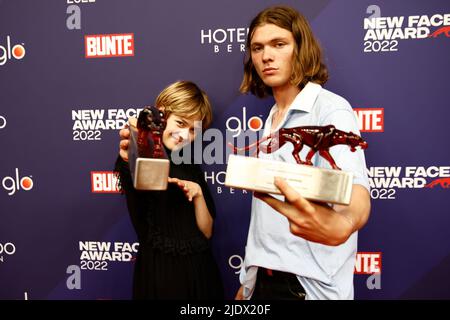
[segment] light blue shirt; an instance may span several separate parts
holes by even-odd
[[[353,276],[357,246],[357,232],[353,233],[346,242],[338,246],[330,246],[308,241],[290,233],[288,219],[274,210],[264,202],[253,197],[252,202],[251,218],[243,266],[240,275],[240,281],[244,286],[244,297],[249,299],[252,295],[255,284],[258,266],[295,274],[306,292],[306,299],[353,299],[354,295],[353,284]],[[282,127],[321,126],[332,124],[338,129],[359,134],[357,120],[349,103],[343,98],[323,88],[317,84],[309,82],[296,97],[276,131]],[[353,184],[360,184],[369,190],[364,153],[359,148],[353,153],[347,145],[338,145],[330,148],[330,152],[336,163],[343,171],[354,172]],[[259,153],[260,158],[296,163],[292,154],[293,148],[292,143],[286,143],[281,149],[269,154]],[[273,113],[278,109],[274,104],[265,123],[264,136],[270,134]],[[328,162],[317,154],[312,159],[314,166],[327,168],[331,168]],[[300,159],[305,160],[310,147],[304,146],[300,153]],[[284,200],[282,196],[272,195],[279,199]]]

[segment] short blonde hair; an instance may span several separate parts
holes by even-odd
[[[239,90],[243,93],[250,92],[261,98],[272,94],[272,88],[266,86],[255,70],[251,57],[251,41],[256,28],[266,24],[273,24],[292,33],[295,41],[295,45],[292,64],[293,68],[290,80],[291,84],[301,88],[305,86],[308,81],[314,82],[323,85],[328,79],[328,71],[326,66],[322,60],[322,50],[317,40],[314,36],[307,20],[296,10],[287,6],[274,6],[261,11],[252,21],[250,25],[246,44],[247,50],[244,66],[244,76]]]
[[[212,109],[211,104],[205,92],[200,89],[196,84],[190,81],[178,81],[171,84],[164,89],[158,96],[155,101],[155,105],[159,108],[163,108],[166,116],[169,117],[171,113],[181,116],[189,118],[196,116],[198,116],[202,122],[203,130],[209,127],[212,121]]]

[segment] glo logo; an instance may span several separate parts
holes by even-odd
[[[236,137],[240,135],[242,131],[249,129],[255,132],[259,130],[263,127],[263,122],[261,118],[257,116],[252,116],[247,120],[246,106],[242,108],[242,117],[240,118],[234,116],[227,119],[226,124],[226,129],[233,133],[233,137]]]
[[[12,46],[11,45],[11,40],[10,36],[6,36],[6,46],[0,45],[0,66],[3,66],[7,61],[12,59],[13,58],[20,60],[24,57],[26,52],[24,47],[23,44],[16,44]]]
[[[9,242],[5,243],[0,243],[0,256],[4,254],[11,255],[12,255],[15,253],[16,249],[15,245],[13,243]]]
[[[14,255],[15,251],[16,253],[16,248],[14,244],[10,242],[6,242],[8,243],[0,243],[0,262],[5,262],[5,258],[4,255],[10,255],[8,256]]]
[[[6,118],[2,116],[0,116],[0,129],[2,129],[6,127],[6,122],[7,124]]]
[[[2,179],[2,184],[3,188],[7,191],[10,196],[14,195],[16,191],[20,190],[24,190],[27,191],[32,189],[33,187],[33,181],[30,176],[20,177],[19,170],[17,167],[15,170],[15,177],[7,176]]]

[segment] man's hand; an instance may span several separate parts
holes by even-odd
[[[363,226],[367,220],[370,210],[370,197],[366,189],[359,185],[353,185],[352,198],[349,206],[336,205],[332,208],[326,205],[309,201],[304,198],[281,178],[275,178],[274,184],[281,192],[285,197],[285,202],[281,201],[267,194],[255,192],[255,197],[265,202],[288,219],[291,233],[310,241],[321,243],[327,245],[339,245],[345,242],[352,234]]]
[[[241,286],[237,292],[235,296],[235,300],[244,300],[243,291],[244,291],[244,287],[242,284]]]

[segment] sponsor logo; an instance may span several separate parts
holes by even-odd
[[[261,116],[252,116],[247,119],[247,112],[246,107],[242,107],[242,115],[239,116],[241,117],[233,116],[227,119],[225,124],[228,131],[230,131],[233,135],[231,136],[235,137],[239,136],[243,131],[250,130],[256,132],[263,128],[264,123]]]
[[[6,38],[6,43],[4,46],[0,44],[0,66],[1,66],[5,65],[7,61],[13,59],[20,60],[24,58],[26,52],[23,42],[22,44],[18,44],[12,45],[10,36],[8,35]]]
[[[356,255],[355,266],[354,273],[361,275],[369,275],[366,281],[366,287],[370,290],[375,290],[373,289],[381,290],[381,283],[382,261],[382,252],[358,252]]]
[[[356,255],[355,267],[354,274],[368,274],[381,273],[381,261],[382,263],[381,256],[382,256],[381,252],[358,252]]]
[[[360,132],[384,132],[384,108],[353,108],[354,112],[357,118]]]
[[[226,173],[225,171],[206,171],[204,172],[205,180],[209,185],[211,188],[211,190],[215,190],[217,195],[218,194],[237,194],[235,193],[244,194],[248,194],[247,190],[236,189],[231,187],[227,187],[224,185],[225,181]]]
[[[399,50],[399,42],[405,40],[432,39],[440,37],[450,37],[450,14],[445,14],[437,13],[429,15],[393,16],[382,16],[380,7],[376,5],[372,5],[367,8],[366,13],[371,15],[369,17],[365,17],[363,23],[364,33],[364,52],[370,53],[387,52],[395,52]]]
[[[228,261],[229,266],[233,269],[235,274],[239,274],[240,273],[243,262],[243,258],[239,255],[231,255]]]
[[[213,185],[217,184],[224,185],[226,172],[225,171],[221,171],[217,172],[213,171],[209,172],[209,173],[205,171],[205,181]]]
[[[6,127],[7,122],[5,117],[4,116],[0,116],[0,129],[2,129]]]
[[[32,178],[32,176],[27,176],[21,177],[19,173],[19,169],[15,167],[15,175],[14,177],[10,176],[7,176],[2,179],[2,184],[3,188],[7,191],[9,196],[15,195],[16,191],[22,190],[27,191],[28,191],[32,189],[34,184]]]
[[[79,241],[80,259],[80,270],[87,270],[104,271],[108,270],[108,262],[131,262],[135,261],[135,257],[132,255],[138,253],[139,242],[132,243],[124,242],[109,242],[87,241]]]
[[[72,129],[73,133],[73,141],[101,141],[103,131],[114,130],[118,130],[122,129],[130,117],[137,117],[142,108],[130,108],[128,109],[80,109],[71,111],[71,116],[73,123]]]
[[[450,166],[431,166],[427,167],[419,166],[409,166],[403,167],[398,166],[394,167],[371,167],[368,169],[369,183],[371,190],[371,199],[390,200],[396,199],[398,189],[421,189],[425,188],[444,189],[450,188]]]
[[[213,52],[216,54],[223,52],[227,53],[238,52],[245,52],[245,44],[248,32],[248,28],[238,27],[223,27],[225,28],[209,29],[200,29],[200,43],[207,46],[212,47]]]
[[[117,172],[107,171],[91,171],[91,189],[92,193],[120,193],[119,181]]]
[[[450,188],[450,178],[439,178],[441,179],[436,179],[424,186],[426,188],[433,188],[438,186],[446,189],[449,188]]]
[[[438,29],[429,35],[429,37],[434,38],[438,37],[439,36],[444,35],[446,37],[450,37],[450,26],[445,26],[447,27],[442,27]]]
[[[11,256],[15,254],[16,250],[16,248],[14,244],[10,242],[6,242],[8,243],[0,243],[0,262],[4,262],[5,260],[5,256]]]
[[[85,36],[85,58],[98,58],[119,57],[134,56],[134,33],[129,33],[127,34],[110,34],[88,35]]]

